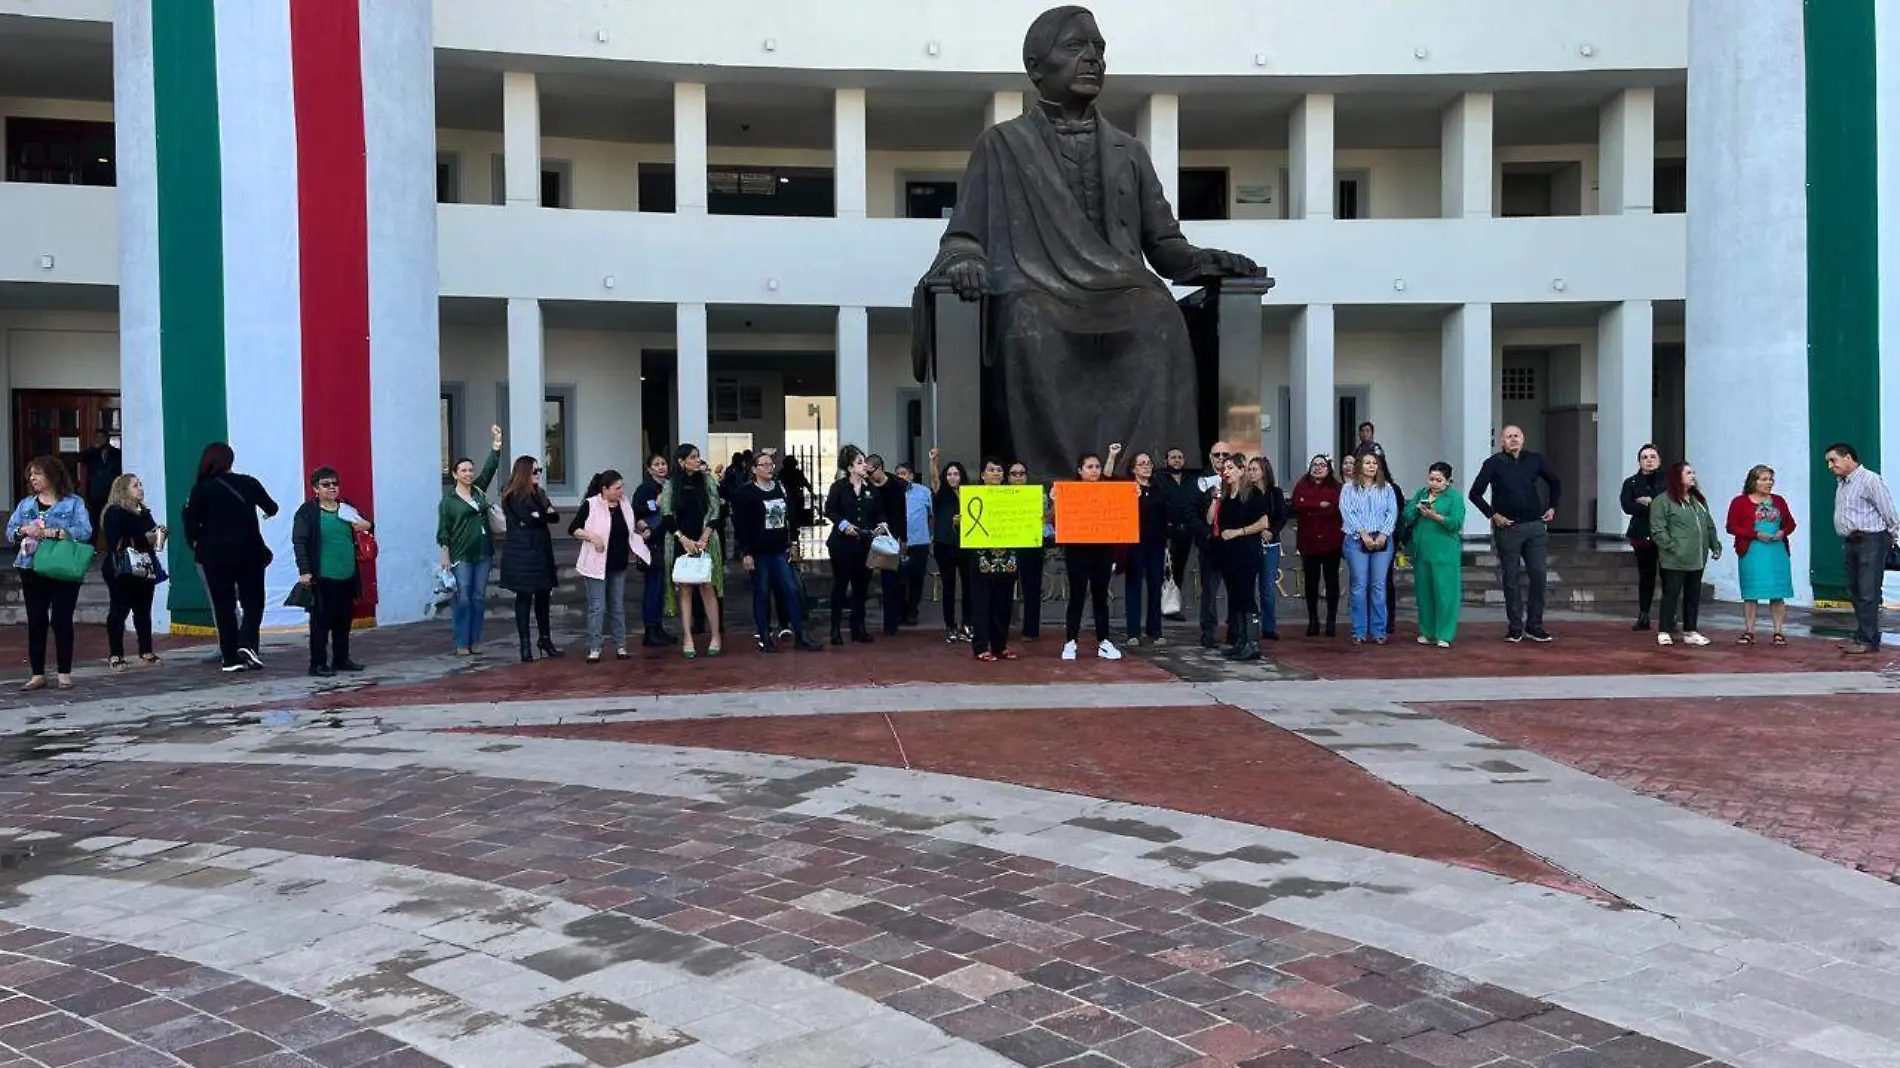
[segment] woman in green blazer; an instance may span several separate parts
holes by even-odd
[[[453,480],[439,501],[436,540],[442,549],[441,566],[452,570],[456,584],[452,604],[454,654],[467,657],[481,642],[486,606],[486,591],[494,553],[491,525],[491,507],[486,494],[497,472],[502,453],[503,436],[499,425],[491,428],[491,451],[478,474],[472,458],[458,458],[452,468]]]
[[[1408,549],[1413,561],[1420,630],[1418,643],[1450,648],[1456,634],[1462,597],[1463,530],[1466,517],[1465,497],[1452,486],[1453,470],[1449,463],[1439,462],[1430,466],[1426,484],[1414,493],[1405,506],[1404,519],[1413,531]]]
[[[1719,560],[1722,550],[1716,526],[1708,510],[1706,499],[1699,489],[1694,469],[1684,461],[1671,466],[1665,478],[1665,493],[1654,498],[1650,506],[1651,535],[1659,552],[1662,601],[1657,643],[1664,646],[1673,645],[1679,604],[1681,615],[1681,642],[1694,646],[1706,646],[1711,642],[1697,630],[1703,573],[1711,556]]]

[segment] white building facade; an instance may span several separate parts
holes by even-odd
[[[0,0],[0,104],[8,169],[0,190],[0,355],[11,394],[0,439],[12,466],[109,425],[161,504],[176,511],[201,443],[224,436],[246,468],[294,502],[308,468],[331,463],[375,502],[384,529],[378,619],[397,622],[420,614],[433,558],[433,502],[449,459],[484,448],[490,422],[507,428],[510,452],[543,456],[557,501],[573,501],[595,470],[638,471],[644,455],[693,441],[715,458],[754,445],[825,454],[850,441],[897,460],[922,460],[922,388],[910,374],[909,305],[978,132],[1032,104],[1020,54],[1024,29],[1045,4],[1020,0],[637,3],[629,0],[360,0]],[[1105,0],[1092,6],[1109,45],[1105,114],[1143,138],[1193,242],[1250,255],[1277,277],[1258,366],[1260,436],[1241,443],[1291,478],[1314,452],[1338,453],[1369,420],[1406,486],[1445,459],[1468,481],[1506,423],[1518,423],[1566,477],[1558,528],[1614,535],[1625,525],[1615,495],[1645,441],[1681,457],[1692,443],[1684,340],[1688,283],[1691,0],[1185,0],[1167,5]],[[1742,472],[1704,469],[1723,500]],[[188,589],[171,605],[182,620],[198,611]]]

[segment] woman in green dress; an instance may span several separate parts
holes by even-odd
[[[1456,634],[1462,597],[1463,530],[1466,517],[1465,497],[1452,486],[1453,470],[1449,463],[1439,462],[1430,466],[1426,484],[1414,493],[1404,508],[1412,533],[1408,551],[1413,561],[1420,630],[1418,643],[1450,649]]]

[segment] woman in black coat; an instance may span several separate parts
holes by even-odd
[[[522,662],[534,660],[534,647],[530,640],[529,619],[531,611],[539,634],[539,650],[550,659],[564,655],[554,644],[550,635],[551,593],[558,583],[550,530],[560,519],[541,484],[543,468],[532,456],[521,456],[516,459],[502,494],[502,509],[507,525],[501,556],[501,585],[515,594],[515,618]]]
[[[280,509],[260,482],[250,476],[233,471],[234,451],[226,442],[212,442],[202,452],[197,478],[183,509],[183,533],[201,571],[219,637],[222,670],[227,673],[265,668],[258,651],[264,607],[265,574],[273,556],[262,536],[258,515],[274,518]]]

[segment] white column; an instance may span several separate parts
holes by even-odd
[[[1335,310],[1332,304],[1311,304],[1296,312],[1291,335],[1290,373],[1291,441],[1294,455],[1288,458],[1289,471],[1304,468],[1308,458],[1318,454],[1333,454],[1337,448],[1335,376]]]
[[[866,217],[868,172],[866,122],[866,91],[862,89],[839,89],[835,91],[834,114],[835,125],[834,140],[835,216],[839,219],[862,219]]]
[[[1621,483],[1635,467],[1637,450],[1651,439],[1653,428],[1652,382],[1653,378],[1654,320],[1652,301],[1640,300],[1615,304],[1602,312],[1599,321],[1597,375],[1598,417],[1597,478],[1597,533],[1618,536],[1625,530],[1625,517],[1620,508]]]
[[[677,214],[705,215],[707,211],[707,117],[706,86],[695,83],[676,83],[674,87],[674,144],[675,210]]]
[[[507,449],[512,455],[529,455],[542,458],[546,446],[544,420],[545,383],[544,338],[542,310],[538,300],[531,298],[509,298],[507,305],[508,374]],[[478,434],[471,432],[471,439],[479,438]]]
[[[1468,487],[1491,450],[1494,393],[1492,304],[1466,304],[1450,311],[1442,326],[1441,403],[1443,422],[1442,457],[1454,467],[1454,487]],[[1469,536],[1482,535],[1486,529],[1485,517],[1475,507],[1469,509],[1465,529]]]
[[[1291,117],[1288,210],[1288,219],[1332,219],[1334,212],[1335,107],[1333,94],[1307,94],[1294,106]]]
[[[707,449],[710,430],[707,308],[704,303],[681,303],[676,306],[676,386],[679,442],[693,444],[703,450]]]
[[[1173,94],[1152,94],[1143,101],[1137,117],[1137,137],[1147,148],[1169,204],[1178,206],[1180,158],[1179,97]]]
[[[998,124],[1020,116],[1024,110],[1024,93],[1017,91],[996,91],[986,104],[985,126]]]
[[[532,72],[504,72],[503,95],[505,203],[511,206],[539,207],[541,186],[540,123],[537,78]]]
[[[1598,187],[1598,214],[1652,214],[1654,207],[1655,137],[1655,92],[1652,87],[1625,89],[1615,95],[1601,110]]]
[[[844,307],[838,308],[836,347],[838,444],[854,444],[868,451],[876,451],[870,444],[870,391],[868,310],[864,307]]]
[[[1449,106],[1443,116],[1441,158],[1441,215],[1445,218],[1490,218],[1492,214],[1494,171],[1494,98],[1490,92],[1465,92]]]

